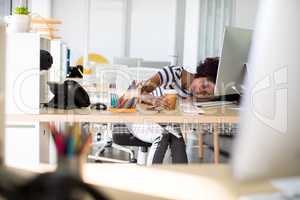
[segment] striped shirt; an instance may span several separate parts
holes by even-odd
[[[178,138],[182,138],[180,126],[179,124],[158,124],[149,122],[149,123],[138,124],[132,123],[134,124],[126,124],[131,133],[136,137],[145,142],[151,143],[160,141],[162,137],[160,136],[166,131],[172,134]],[[181,76],[183,71],[183,67],[177,66],[167,66],[160,70],[158,73],[160,80],[161,85],[154,90],[151,94],[158,97],[164,95],[164,91],[167,89],[175,89],[180,97],[184,97],[183,98],[191,96],[190,92],[182,87],[181,80]]]
[[[182,87],[181,80],[181,75],[183,71],[183,67],[177,66],[168,66],[166,67],[165,67],[159,71],[158,72],[160,79],[161,86],[156,88],[151,94],[154,96],[160,96],[164,95],[164,90],[169,89],[175,89],[180,97],[187,97],[191,96],[191,93],[187,90]]]

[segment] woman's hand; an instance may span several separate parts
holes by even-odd
[[[153,97],[148,99],[149,104],[155,107],[162,107],[162,108],[170,110],[171,106],[171,103],[168,98],[165,97],[167,96],[157,97],[151,96]]]
[[[142,95],[142,102],[149,105],[156,107],[162,107],[168,109],[170,109],[171,105],[171,104],[167,98],[165,96],[157,97],[150,95]]]
[[[141,93],[144,94],[148,94],[152,92],[154,90],[161,85],[160,80],[160,78],[158,74],[155,74],[153,77],[143,83],[141,89]]]

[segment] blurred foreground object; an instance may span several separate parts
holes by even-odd
[[[299,78],[300,70],[300,61],[299,57],[300,47],[300,0],[292,0],[288,1],[284,0],[262,0],[260,3],[260,8],[250,56],[250,60],[248,70],[249,74],[246,86],[247,87],[243,104],[245,112],[242,113],[240,133],[237,139],[234,151],[233,166],[233,170],[235,177],[241,180],[249,180],[300,175],[300,136],[299,132],[300,128],[299,120],[300,116],[300,106],[299,102],[300,92]]]

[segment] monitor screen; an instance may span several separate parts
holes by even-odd
[[[252,41],[252,37],[253,31],[251,30],[232,27],[226,27],[224,35],[223,45],[221,53],[219,66],[214,95],[216,96],[221,95],[227,95],[241,93],[241,86],[243,82],[245,74],[245,65],[248,61],[248,57]]]

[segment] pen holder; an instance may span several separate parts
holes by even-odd
[[[74,178],[82,179],[82,174],[83,158],[79,156],[75,156],[71,158],[63,156],[64,157],[59,157],[57,163],[56,173],[66,175],[72,176]]]
[[[85,156],[88,152],[90,148],[90,144],[92,143],[92,135],[88,133],[89,134],[80,133],[80,126],[78,123],[73,126],[73,131],[69,130],[68,134],[60,132],[57,130],[54,124],[49,123],[48,126],[52,134],[53,139],[56,147],[57,155],[57,167],[56,172],[64,175],[68,175],[75,178],[75,177],[80,179],[82,174],[82,167]]]

